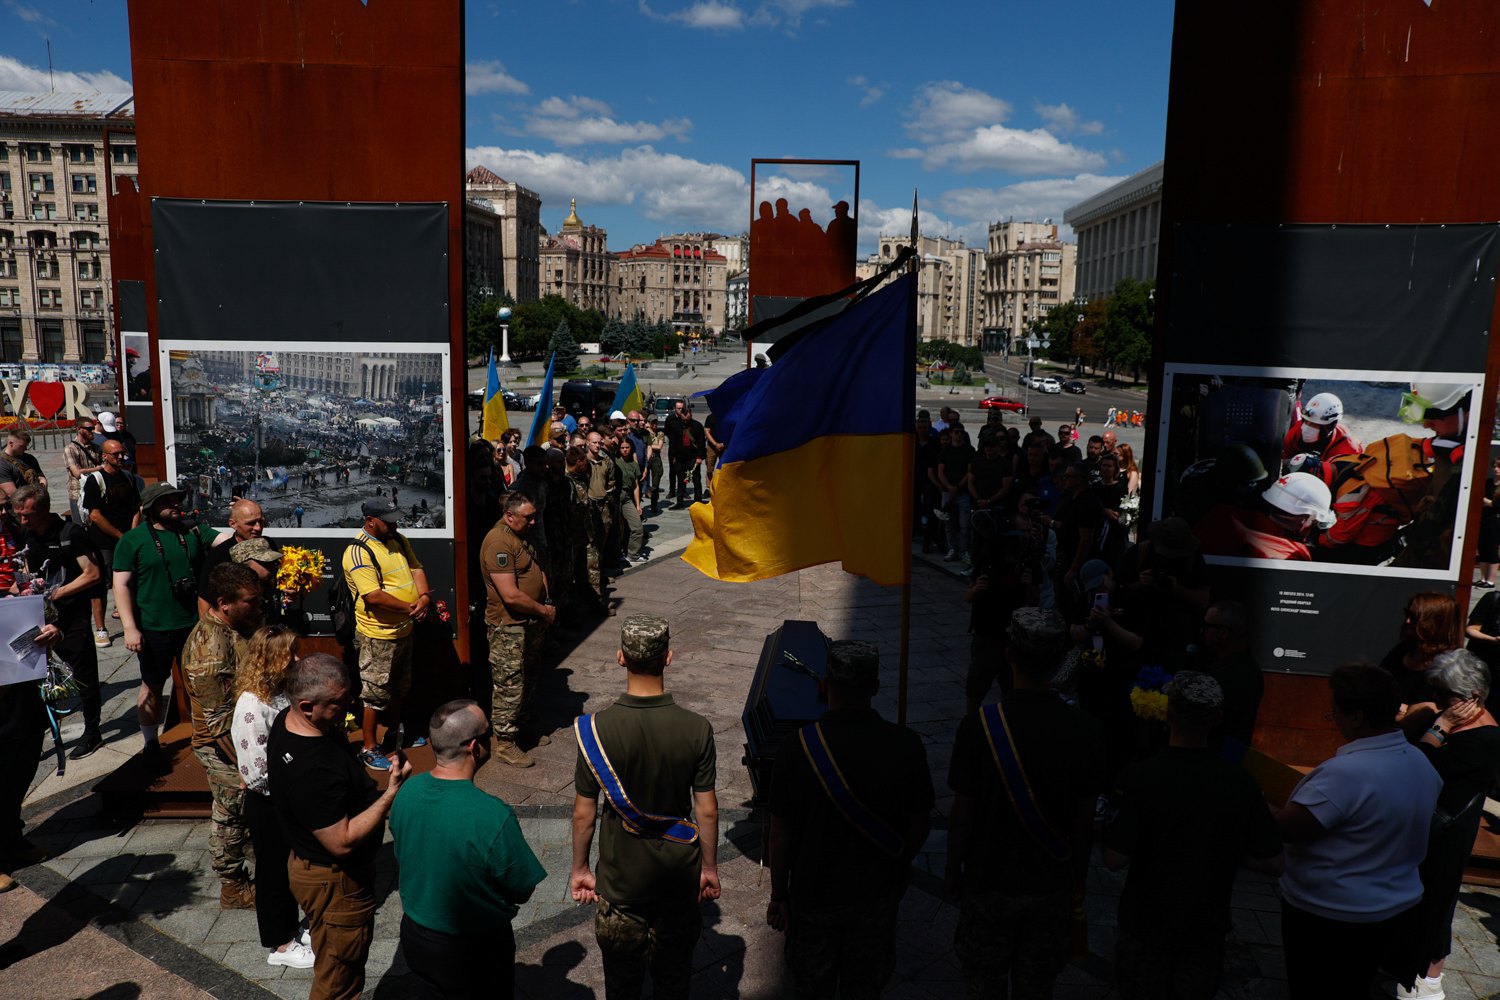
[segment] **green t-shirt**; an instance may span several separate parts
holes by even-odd
[[[596,716],[599,741],[632,804],[645,813],[692,818],[693,793],[714,790],[716,779],[716,751],[711,724],[703,717],[675,705],[670,694],[646,697],[624,695]],[[615,812],[606,806],[601,809],[597,890],[609,902],[622,905],[639,904],[697,895],[701,860],[700,846],[638,838],[626,831]],[[598,798],[602,791],[580,748],[575,765],[575,788],[578,795]]]
[[[160,554],[152,539],[150,525],[143,523],[124,533],[114,548],[113,571],[133,573],[138,626],[147,631],[164,632],[193,627],[198,622],[197,599],[197,582],[204,555],[213,536],[200,528],[178,533],[168,530],[156,530],[156,535],[161,544]],[[175,579],[188,579],[187,600],[181,601],[173,596],[171,582]]]
[[[547,876],[522,834],[511,806],[464,780],[440,779],[428,773],[411,778],[400,790],[391,809],[390,823],[399,870],[403,910],[421,927],[446,934],[467,935],[492,930],[510,922],[519,908],[505,898],[526,895]]]
[[[616,458],[615,463],[618,470],[622,497],[628,499],[633,498],[636,484],[641,479],[641,467],[639,462],[634,460],[627,463],[623,458]]]

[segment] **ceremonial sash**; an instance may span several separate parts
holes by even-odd
[[[799,730],[798,738],[825,792],[838,810],[850,824],[886,854],[899,858],[906,850],[903,839],[854,795],[833,758],[822,733],[820,724],[816,722]]]
[[[1072,853],[1069,841],[1044,815],[1035,799],[1018,756],[1007,720],[999,703],[980,707],[979,716],[1004,786],[1014,811],[1021,824],[1043,850],[1056,861],[1065,861],[1071,858]]]
[[[629,833],[644,839],[660,839],[682,844],[697,843],[699,832],[697,826],[687,819],[646,813],[637,808],[630,800],[598,738],[596,715],[584,715],[575,719],[574,729],[578,744],[590,769],[603,790],[608,803]]]

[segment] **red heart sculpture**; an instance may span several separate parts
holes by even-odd
[[[65,387],[61,382],[34,382],[28,386],[28,398],[43,419],[53,419],[62,408],[66,398]]]

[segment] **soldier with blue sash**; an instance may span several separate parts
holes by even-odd
[[[640,998],[647,971],[651,973],[655,998],[686,1000],[693,952],[702,929],[699,903],[718,898],[717,845],[716,753],[711,724],[703,717],[677,706],[664,688],[663,671],[672,659],[668,621],[654,615],[632,615],[623,623],[618,661],[626,670],[626,692],[609,707],[574,721],[579,750],[576,766],[570,893],[577,903],[597,903],[595,930],[602,956],[607,1000]],[[588,863],[597,820],[600,831],[597,872]]]
[[[927,838],[934,795],[924,747],[917,733],[882,719],[870,704],[879,687],[879,653],[872,643],[841,639],[831,644],[827,659],[828,712],[783,742],[778,753],[771,788],[771,897],[767,912],[768,925],[787,933],[786,956],[798,998],[844,997],[850,1000],[878,996],[894,971],[896,918],[912,859]]]
[[[1103,782],[1104,746],[1101,725],[1090,716],[1064,702],[1049,686],[1067,647],[1066,623],[1058,612],[1031,607],[1012,612],[1006,652],[1014,687],[998,704],[984,705],[960,722],[950,766],[949,785],[955,794],[950,821],[946,884],[960,902],[955,947],[968,999],[1052,997],[1054,983],[1068,960],[1091,848],[1094,806]]]

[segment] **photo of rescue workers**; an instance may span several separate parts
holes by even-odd
[[[1168,404],[1158,450],[1156,509],[1164,516],[1183,516],[1192,526],[1208,562],[1444,578],[1458,572],[1463,526],[1458,514],[1466,508],[1482,375],[1441,374],[1167,366],[1163,388]]]

